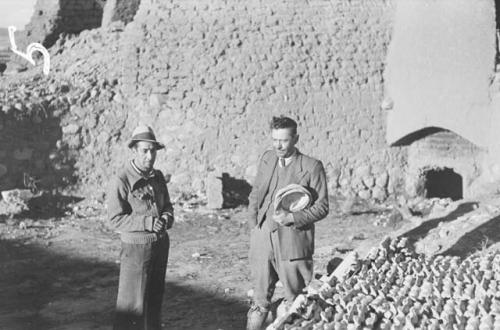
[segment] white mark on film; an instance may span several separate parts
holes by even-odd
[[[14,33],[17,29],[13,26],[8,27],[11,50],[18,55],[24,58],[28,61],[35,66],[36,64],[32,56],[35,51],[40,52],[43,56],[43,73],[48,76],[50,69],[50,56],[47,50],[44,46],[39,43],[32,43],[27,46],[26,53],[21,52],[17,50],[17,46],[15,40]]]

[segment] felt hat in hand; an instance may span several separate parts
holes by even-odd
[[[309,191],[304,187],[300,185],[296,184],[291,184],[282,188],[276,193],[274,202],[275,212],[277,213],[281,211],[291,212],[291,213],[303,210],[310,205],[312,201],[312,197]]]
[[[151,127],[150,127],[146,125],[139,125],[139,126],[135,128],[132,134],[132,137],[128,143],[128,147],[131,148],[136,142],[140,141],[144,141],[151,142],[155,144],[157,150],[165,148],[164,144],[161,143],[157,141],[154,133]]]

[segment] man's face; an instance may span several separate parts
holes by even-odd
[[[157,152],[155,144],[151,142],[145,141],[138,141],[132,149],[134,156],[134,163],[141,171],[148,172],[153,169],[153,167],[156,157],[156,152]]]
[[[292,155],[294,151],[294,147],[298,140],[298,135],[294,134],[292,129],[288,128],[282,128],[278,129],[272,129],[273,147],[276,153],[279,158],[286,158]]]

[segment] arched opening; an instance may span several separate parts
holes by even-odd
[[[473,143],[467,139],[460,136],[458,134],[451,130],[446,129],[441,127],[430,126],[418,130],[408,134],[402,137],[390,145],[394,147],[397,146],[408,146],[418,141],[422,140],[426,138],[434,139],[436,137],[446,137],[447,140],[453,140],[452,136],[457,136],[464,143],[473,145]]]
[[[436,168],[425,171],[423,174],[424,193],[426,198],[431,198],[435,197],[440,198],[450,198],[453,200],[458,200],[463,198],[463,183],[462,176],[454,171],[453,169],[447,168]]]
[[[392,143],[391,146],[407,146],[418,140],[422,139],[430,135],[437,133],[437,132],[448,131],[448,130],[438,127],[434,127],[430,126],[432,127],[426,127],[412,133],[406,135],[402,137],[398,140]]]

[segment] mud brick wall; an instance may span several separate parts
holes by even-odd
[[[33,16],[24,29],[26,31],[20,36],[18,44],[25,46],[32,42],[39,42],[48,47],[54,44],[61,33],[80,33],[82,30],[95,28],[100,26],[103,12],[104,0],[38,0],[35,5]],[[17,28],[22,29],[22,27]]]
[[[77,0],[60,0],[60,4],[61,8],[60,12],[62,28],[69,33],[76,33],[86,29],[99,27],[102,19],[103,7],[104,2],[100,0],[90,0],[85,1]]]
[[[107,0],[104,9],[102,21],[102,26],[107,26],[111,23],[115,21],[121,21],[126,24],[132,21],[138,8],[140,4],[141,0]]]
[[[346,194],[382,199],[396,188],[401,177],[400,167],[405,156],[401,149],[388,147],[385,141],[385,112],[379,108],[383,97],[383,68],[392,27],[393,5],[390,1],[338,0],[333,1],[317,0],[302,2],[283,0],[259,1],[161,1],[143,0],[133,22],[127,26],[123,45],[121,86],[128,115],[122,137],[126,137],[139,121],[152,124],[161,140],[167,144],[166,152],[158,154],[158,167],[172,174],[172,186],[203,192],[207,172],[226,172],[235,177],[253,180],[259,155],[271,145],[268,124],[271,116],[282,114],[295,118],[299,124],[300,141],[298,147],[305,153],[321,159],[325,165],[331,192],[338,190]],[[115,159],[124,158],[123,146],[112,151]]]
[[[491,144],[489,135],[485,133],[491,122],[491,116],[498,111],[490,105],[492,97],[490,87],[495,67],[495,57],[498,50],[496,36],[495,1],[445,0],[423,0],[419,1],[403,0],[398,2],[395,14],[394,33],[387,57],[386,84],[386,91],[395,105],[388,115],[387,140],[392,143],[407,135],[427,127],[439,127],[451,130],[481,147],[487,147]]]
[[[412,194],[417,189],[423,173],[427,170],[448,168],[452,169],[463,178],[463,185],[464,197],[470,197],[476,192],[471,186],[481,173],[482,161],[486,155],[486,151],[478,147],[471,142],[452,131],[440,130],[424,137],[411,144],[408,151],[408,163],[406,181],[406,191]]]
[[[24,180],[25,174],[36,181],[36,185],[45,189],[65,186],[72,183],[73,171],[70,160],[66,158],[61,151],[62,124],[59,114],[68,110],[68,105],[57,98],[36,103],[17,103],[13,105],[3,105],[0,112],[0,131],[1,135],[0,144],[0,189],[5,190],[25,187]],[[0,97],[4,96],[2,91]]]

